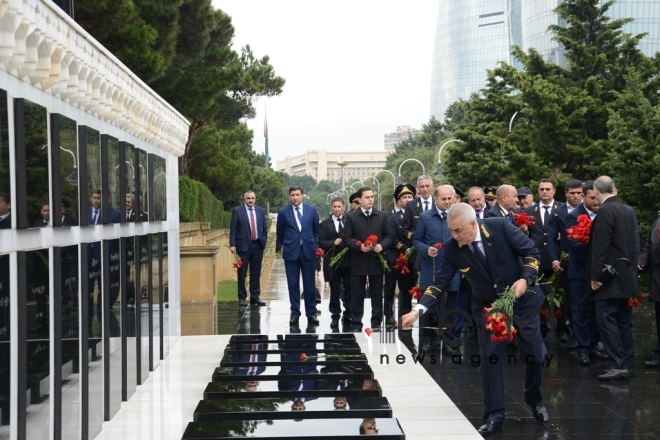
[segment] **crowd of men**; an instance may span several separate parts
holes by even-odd
[[[538,203],[530,187],[471,187],[466,194],[450,184],[434,187],[431,177],[423,175],[414,184],[399,184],[394,191],[394,207],[389,213],[375,209],[372,188],[362,188],[350,196],[348,213],[342,197],[331,200],[331,215],[321,221],[314,206],[304,203],[302,187],[292,187],[289,191],[290,204],[279,210],[277,225],[277,249],[284,257],[291,304],[290,326],[299,325],[302,277],[307,325],[317,325],[314,278],[316,247],[324,251],[323,274],[330,287],[331,328],[335,331],[343,324],[343,331],[362,331],[365,325],[375,329],[398,326],[401,331],[408,331],[421,313],[427,317],[421,351],[441,350],[448,356],[459,354],[462,332],[469,338],[478,337],[482,357],[502,359],[501,346],[507,343],[517,345],[520,359],[532,359],[525,364],[525,400],[540,423],[549,420],[540,389],[548,343],[556,335],[564,348],[576,351],[579,364],[588,367],[594,358],[609,361],[609,369],[598,377],[603,381],[633,377],[633,349],[630,299],[640,295],[638,272],[651,269],[650,299],[655,303],[657,329],[660,333],[660,235],[652,233],[660,228],[660,216],[642,249],[634,210],[620,201],[613,179],[604,175],[593,181],[569,180],[564,187],[565,203],[555,199],[557,189],[550,178],[537,182]],[[478,432],[486,436],[501,429],[505,411],[501,362],[482,363],[480,374],[485,403],[484,424]],[[478,328],[485,324],[484,309],[510,288],[515,292],[514,320],[518,336],[506,342],[495,342]],[[549,281],[557,279],[564,293],[560,310],[553,310],[555,292]],[[573,227],[589,223],[588,240],[570,234]],[[655,348],[654,358],[645,363],[648,368],[660,367],[660,345]],[[370,321],[364,318],[365,284],[371,301]],[[416,285],[423,294],[413,309],[411,293]],[[397,285],[400,323],[394,318]],[[234,209],[246,213],[247,203]],[[529,221],[520,221],[523,212]],[[251,227],[244,219],[242,227]]]

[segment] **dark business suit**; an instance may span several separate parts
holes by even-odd
[[[103,293],[102,284],[102,276],[101,260],[102,250],[101,241],[88,244],[88,263],[89,289],[88,293],[89,297],[89,322],[93,320],[94,309],[93,305],[94,285],[96,281],[98,286],[97,309],[97,318],[100,322],[102,318],[102,297]],[[98,209],[97,217],[94,223],[94,207],[88,206],[88,213],[89,225],[103,225],[103,214],[102,207]],[[120,212],[110,206],[109,213],[109,223],[120,223]],[[112,306],[118,297],[118,289],[114,289],[110,294],[110,306]],[[118,246],[118,240],[112,240],[110,244],[110,254],[115,253]],[[115,285],[117,280],[112,279],[110,284]],[[115,271],[117,279],[119,276],[118,271]]]
[[[268,232],[266,222],[265,211],[260,207],[255,205],[252,212],[254,216],[256,240],[252,240],[252,236],[251,219],[247,209],[247,205],[243,204],[236,207],[232,210],[230,225],[230,247],[235,247],[238,255],[242,260],[244,264],[237,269],[238,287],[238,297],[239,301],[246,301],[247,297],[247,292],[245,283],[248,267],[250,268],[250,301],[260,301],[260,277],[264,251],[267,241]]]
[[[245,352],[241,354],[232,354],[232,362],[240,363],[239,362],[249,363],[252,365],[246,366],[233,367],[233,373],[237,375],[242,375],[249,376],[262,374],[266,370],[266,366],[258,364],[267,361],[267,353],[254,353],[258,350],[267,350],[267,344],[263,343],[255,343],[253,344],[237,344],[239,347],[230,347],[233,349],[239,349]]]
[[[133,210],[127,211],[126,216],[126,222],[130,223],[135,222],[136,222],[137,217],[136,214],[135,209],[131,209]]]
[[[292,204],[287,205],[279,210],[276,229],[277,233],[277,250],[281,249],[284,261],[289,293],[291,318],[296,318],[300,317],[300,284],[299,280],[302,273],[306,317],[316,317],[315,269],[317,241],[319,230],[319,218],[315,207],[303,202],[301,229],[296,220],[297,212]]]
[[[351,253],[351,310],[354,328],[361,329],[364,310],[364,287],[368,276],[372,311],[371,322],[371,327],[380,327],[382,319],[382,304],[383,276],[385,270],[375,251],[363,252],[357,241],[365,242],[368,236],[376,235],[384,253],[390,247],[394,238],[394,233],[391,228],[388,213],[371,208],[369,218],[360,208],[348,214],[342,238],[345,243],[349,248]]]
[[[547,231],[547,237],[559,237],[559,240],[547,240],[547,248],[548,258],[551,264],[554,261],[561,261],[562,252],[568,253],[569,244],[565,234],[565,225],[569,207],[568,203],[563,203],[554,211],[555,215],[550,216],[550,222]],[[564,270],[560,276],[560,285],[566,294],[566,299],[561,306],[561,318],[557,322],[557,333],[568,333],[568,327],[566,324],[566,320],[571,318],[571,311],[575,303],[572,298],[570,281],[567,275],[568,265],[569,263],[567,259],[564,266]]]
[[[424,306],[431,309],[437,300],[446,293],[457,272],[462,273],[470,284],[472,292],[472,318],[479,331],[479,340],[481,352],[480,378],[485,404],[484,421],[490,420],[500,424],[505,414],[504,396],[503,361],[500,342],[492,342],[482,323],[484,307],[489,306],[505,289],[521,278],[536,278],[539,265],[539,252],[529,239],[506,219],[477,220],[488,268],[484,268],[469,246],[459,246],[453,238],[445,242],[443,248],[445,252],[442,266],[434,284],[427,289],[419,302]],[[517,337],[520,360],[529,359],[529,363],[524,361],[525,373],[524,398],[527,403],[533,406],[543,405],[540,388],[544,367],[545,346],[541,339],[539,310],[544,298],[538,286],[530,287],[514,306],[514,320],[519,332]],[[493,355],[497,356],[498,361],[492,364],[488,359]]]
[[[350,253],[347,252],[341,260],[335,267],[331,267],[330,263],[334,257],[346,247],[343,242],[338,245],[334,244],[335,240],[341,236],[346,219],[344,214],[339,220],[339,226],[335,221],[332,214],[328,218],[322,221],[319,227],[319,246],[325,253],[323,260],[323,270],[324,280],[330,283],[330,297],[329,310],[333,320],[340,318],[342,313],[342,304],[344,309],[344,316],[350,319],[351,280],[350,275]]]
[[[633,344],[631,318],[632,312],[627,303],[629,298],[639,296],[640,290],[637,274],[637,255],[639,251],[639,241],[637,220],[633,209],[621,202],[615,195],[606,199],[599,208],[597,215],[592,224],[587,259],[587,267],[590,275],[589,281],[599,281],[604,264],[615,265],[620,258],[628,259],[629,263],[622,261],[614,267],[619,274],[601,286],[592,296],[595,302],[596,318],[603,346],[610,358],[611,368],[633,370]]]
[[[11,213],[9,213],[4,219],[0,219],[0,229],[10,229],[11,227]]]
[[[638,264],[644,267],[644,270],[650,271],[650,275],[649,298],[653,303],[655,307],[656,334],[660,336],[660,236],[658,233],[660,226],[660,215],[652,225],[649,237],[644,247],[638,257]]]
[[[586,266],[586,260],[588,245],[575,240],[569,239],[566,235],[566,230],[578,224],[578,216],[585,215],[590,216],[582,203],[565,217],[565,229],[561,232],[562,236],[566,236],[565,240],[568,245],[567,249],[569,257],[565,269],[566,276],[570,284],[571,304],[572,309],[578,305],[590,288],[587,284],[589,278]],[[586,353],[598,343],[600,339],[595,319],[595,310],[593,302],[587,301],[572,313],[571,325],[577,345],[576,349],[577,353]]]
[[[515,225],[515,220],[512,212],[507,213],[500,207],[498,203],[496,203],[484,214],[484,218],[499,218],[504,217],[508,218],[511,223]]]
[[[33,227],[37,228],[46,227],[50,226],[50,222],[47,221],[42,219],[43,220],[38,220],[34,222]]]
[[[383,295],[384,297],[384,312],[385,316],[393,316],[394,312],[394,303],[395,291],[397,283],[399,287],[400,301],[400,306],[399,315],[407,313],[411,310],[411,304],[412,298],[408,291],[414,286],[414,273],[402,274],[399,270],[393,269],[399,254],[405,254],[413,244],[409,240],[401,240],[403,223],[405,215],[403,209],[397,212],[393,208],[389,213],[390,226],[394,234],[394,238],[391,246],[386,252],[386,259],[391,270],[385,273],[385,279]]]
[[[434,202],[432,196],[431,197],[427,207],[424,200],[419,197],[413,200],[409,201],[406,205],[402,228],[402,237],[412,242],[414,233],[418,223],[419,217],[423,211],[434,209]],[[421,262],[417,260],[417,250],[415,250],[410,257],[411,266],[415,269],[415,276],[419,276],[420,266]]]
[[[553,259],[549,252],[548,245],[548,241],[554,241],[555,249],[558,245],[557,234],[552,235],[547,234],[553,217],[557,217],[558,211],[564,204],[553,200],[549,214],[548,220],[545,224],[542,219],[546,210],[541,203],[528,207],[525,211],[530,219],[534,216],[534,224],[529,227],[529,237],[537,247],[541,255],[541,264],[540,271],[544,276],[546,280],[554,273],[552,269],[552,263]]]
[[[73,217],[66,214],[62,216],[62,226],[77,226],[79,225],[79,221],[77,217]]]

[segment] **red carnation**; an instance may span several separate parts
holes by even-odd
[[[643,298],[643,294],[641,294],[637,296],[638,297],[628,299],[628,305],[631,307],[638,308],[636,307],[641,307]]]
[[[238,260],[233,263],[233,267],[234,269],[238,269],[238,268],[242,267],[243,263],[241,256],[240,258],[239,256]]]
[[[411,294],[413,298],[417,300],[420,298],[422,293],[420,288],[419,286],[415,286],[409,290],[410,296]]]
[[[583,214],[577,217],[578,224],[566,230],[567,237],[571,240],[578,241],[584,244],[588,244],[591,228],[592,221],[588,215]]]
[[[300,358],[300,360],[304,362],[305,361],[307,360],[307,355],[305,353],[301,353]]]
[[[365,241],[364,245],[367,246],[375,247],[377,243],[378,239],[379,238],[375,235],[370,235]]]
[[[320,248],[317,248],[316,251],[316,256],[320,258],[323,258],[325,254],[324,255],[324,251]]]
[[[371,336],[372,334],[372,329],[370,328],[365,328],[365,334],[366,332],[367,336]]]
[[[514,212],[514,217],[516,226],[520,228],[520,227],[525,226],[529,227],[535,224],[535,216],[529,217],[526,212],[521,212],[523,213],[515,214]]]
[[[434,247],[439,250],[442,249],[443,245],[441,242],[437,242],[439,243],[436,243]]]

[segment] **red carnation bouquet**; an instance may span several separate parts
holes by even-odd
[[[239,257],[233,264],[233,268],[236,269],[242,267],[243,263],[243,261],[241,257]]]
[[[393,266],[395,270],[399,270],[402,275],[405,275],[410,273],[410,271],[408,267],[408,258],[406,258],[405,254],[401,253],[399,253],[399,255],[395,261],[395,265]]]
[[[592,221],[588,215],[582,213],[577,219],[578,224],[566,230],[567,237],[571,240],[575,240],[584,244],[588,244],[589,242]]]
[[[643,298],[643,294],[641,294],[637,296],[638,297],[628,299],[628,304],[629,306],[634,308],[641,307]]]
[[[317,248],[316,251],[316,257],[321,258],[323,258],[325,255],[324,251],[320,248]]]
[[[420,299],[422,294],[421,290],[419,286],[415,286],[409,290],[409,294],[415,299],[418,300]]]
[[[511,341],[517,332],[513,325],[513,308],[515,300],[515,290],[510,288],[506,288],[501,297],[492,304],[490,308],[483,308],[487,315],[486,320],[486,328],[491,334],[491,341],[496,342],[504,342]]]
[[[521,213],[514,213],[515,225],[526,233],[529,234],[528,228],[535,224],[535,217],[533,216],[530,217],[525,211]]]

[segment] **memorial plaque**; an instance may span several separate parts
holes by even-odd
[[[321,353],[307,355],[305,351],[296,351],[296,352],[273,354],[260,354],[257,363],[261,366],[292,365],[303,363],[323,365],[360,364],[366,364],[367,360],[365,354]],[[243,366],[250,366],[252,361],[247,360],[243,358],[237,360],[235,355],[225,355],[221,360],[220,367]]]
[[[79,222],[78,215],[79,208],[78,185],[79,181],[78,168],[78,141],[76,121],[57,114],[51,114],[51,158],[53,169],[52,202],[52,220],[54,226],[63,226],[67,227],[78,226]]]
[[[358,403],[356,398],[347,398],[338,392],[337,397],[262,399],[205,400],[200,402],[194,412],[194,421],[252,420],[305,419],[336,418],[392,418],[392,410],[386,397],[370,397]]]
[[[230,343],[234,342],[253,343],[251,342],[272,343],[278,343],[282,341],[285,335],[279,335],[272,337],[265,335],[246,334],[244,335],[232,335],[229,341]],[[352,333],[341,333],[337,334],[324,334],[306,335],[309,336],[314,336],[315,339],[319,341],[356,341],[355,335]],[[291,336],[290,334],[285,336]],[[302,336],[301,334],[296,336]]]
[[[223,399],[250,399],[292,397],[335,397],[339,391],[346,397],[378,397],[383,394],[376,380],[368,379],[352,381],[335,378],[319,379],[314,378],[294,379],[288,377],[284,380],[276,381],[260,381],[256,375],[252,380],[246,380],[234,382],[212,382],[208,384],[204,392],[204,399],[212,400]]]
[[[392,418],[362,418],[346,419],[330,418],[332,419],[265,420],[255,421],[237,420],[218,422],[195,422],[189,423],[182,440],[220,440],[242,438],[253,438],[263,440],[274,440],[302,438],[311,439],[332,439],[353,440],[364,439],[364,435],[378,435],[381,439],[394,440],[404,440],[405,436],[397,420]]]
[[[300,351],[299,343],[293,343],[290,339],[279,343],[232,343],[225,348],[225,354],[229,355],[250,352],[255,352],[268,354],[285,353],[289,353],[295,351]],[[316,342],[305,344],[305,354],[323,352],[332,353],[359,354],[362,350],[356,342],[351,341],[349,342],[340,343],[332,342],[328,343],[320,342]]]

